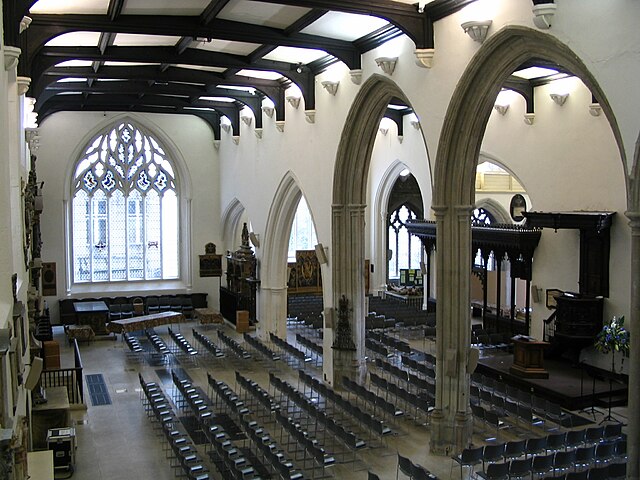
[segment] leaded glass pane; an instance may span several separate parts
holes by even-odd
[[[299,202],[293,222],[291,232],[288,249],[288,262],[296,262],[296,250],[312,250],[318,242],[312,217],[306,201],[302,196]]]
[[[127,280],[127,254],[126,231],[125,201],[122,192],[117,191],[109,198],[109,221],[110,231],[109,240],[111,260],[110,264],[111,276],[111,280]]]
[[[154,191],[150,191],[146,196],[145,201],[146,233],[146,279],[155,279],[162,278],[161,241],[160,243],[162,224],[161,226],[160,205],[160,199],[158,193]]]
[[[127,217],[128,233],[127,237],[128,249],[129,271],[129,278],[132,280],[144,279],[144,226],[143,203],[141,194],[136,191],[131,194],[127,201]]]
[[[174,191],[168,191],[162,198],[162,242],[161,246],[162,250],[162,266],[163,278],[177,278],[179,273],[178,270],[178,257],[179,253],[178,244],[179,240],[177,220],[178,216],[178,201]]]
[[[73,252],[73,260],[74,278],[78,281],[90,281],[91,277],[90,220],[90,208],[89,199],[85,191],[79,191],[73,200],[73,208],[74,212],[73,221],[73,236],[72,240]]]
[[[92,246],[92,268],[93,272],[92,281],[105,281],[109,280],[108,264],[109,252],[109,246],[107,242],[108,229],[107,200],[104,192],[98,190],[91,200]]]

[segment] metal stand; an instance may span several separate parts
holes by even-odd
[[[592,376],[593,381],[592,382],[592,387],[591,406],[588,408],[579,410],[578,414],[579,413],[584,413],[593,416],[594,422],[596,419],[596,412],[600,413],[595,409],[594,405],[595,401],[595,376]],[[580,386],[580,393],[581,399],[583,396],[584,371],[585,370],[584,366],[584,362],[580,362],[581,375]]]

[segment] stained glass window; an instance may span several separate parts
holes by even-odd
[[[130,122],[122,122],[95,137],[88,145],[78,162],[73,176],[72,229],[73,281],[77,283],[175,279],[179,274],[179,227],[178,188],[173,166],[160,144],[140,127]]]

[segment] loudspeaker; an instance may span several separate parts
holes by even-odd
[[[387,252],[387,262],[391,261],[391,260],[393,256],[393,251],[392,249],[388,249]]]
[[[249,232],[249,237],[252,244],[257,248],[261,247],[260,246],[259,236],[253,232]]]
[[[420,262],[420,269],[423,276],[427,274],[427,267],[425,262]]]
[[[32,391],[39,382],[43,367],[43,359],[38,356],[34,357],[25,381],[25,388]]]
[[[324,323],[324,327],[329,329],[333,329],[334,328],[333,315],[333,309],[331,308],[325,308],[323,311]]]
[[[42,264],[42,296],[57,296],[56,271],[56,262],[47,262]]]
[[[531,295],[533,302],[537,303],[540,302],[540,291],[536,284],[532,284],[531,287]]]
[[[321,264],[328,264],[328,260],[326,254],[324,250],[324,246],[320,243],[316,245],[315,246],[315,250],[318,261]]]
[[[469,352],[467,367],[467,370],[469,374],[475,373],[474,372],[477,367],[478,362],[480,353],[479,349],[475,348],[471,348]]]

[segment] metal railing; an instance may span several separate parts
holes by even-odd
[[[40,382],[42,387],[58,387],[63,386],[67,388],[69,404],[84,404],[83,367],[77,340],[73,338],[72,342],[74,353],[74,367],[48,370],[43,370],[41,376]]]

